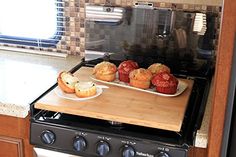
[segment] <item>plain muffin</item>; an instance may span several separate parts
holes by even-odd
[[[75,84],[79,82],[78,78],[74,76],[70,73],[65,71],[61,72],[60,72],[57,79],[58,85],[61,89],[63,91],[66,93],[75,93]]]
[[[96,79],[97,79],[110,82],[115,80],[116,78],[116,74],[117,68],[115,64],[105,61],[104,61],[100,63],[95,66],[93,70],[93,74],[95,75]]]
[[[95,95],[96,93],[96,85],[92,82],[78,82],[80,83],[76,83],[75,86],[75,92],[76,96],[80,97],[81,98],[89,97]]]
[[[130,80],[130,84],[131,86],[143,89],[148,89],[150,86],[150,81],[152,77],[152,73],[148,70],[143,68],[138,68],[140,69],[136,69],[131,72],[130,72],[129,76]]]
[[[148,67],[148,71],[149,69],[153,75],[163,72],[167,72],[170,73],[171,72],[169,67],[163,64],[159,63],[155,63],[151,65]]]

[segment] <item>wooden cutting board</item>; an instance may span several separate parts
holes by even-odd
[[[116,86],[112,85],[107,85],[110,89],[103,89],[103,93],[99,96],[93,99],[82,101],[78,101],[65,99],[60,97],[55,93],[54,89],[41,99],[35,103],[35,108],[40,109],[66,113],[76,115],[107,120],[137,125],[161,129],[179,132],[181,128],[183,120],[188,103],[189,98],[192,90],[193,84],[193,80],[180,79],[188,84],[187,88],[181,95],[174,97],[165,97],[143,92]],[[92,68],[83,67],[74,74],[79,78],[80,81],[91,81],[92,72]]]

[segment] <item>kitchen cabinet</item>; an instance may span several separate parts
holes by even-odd
[[[234,43],[235,34],[236,30],[236,0],[224,0],[221,25],[220,36],[218,44],[219,44],[218,49],[216,62],[215,81],[212,104],[212,111],[211,115],[210,128],[209,132],[207,156],[210,157],[222,157],[221,152],[221,145],[223,137],[225,114],[227,103],[228,90],[230,79],[232,62]]]
[[[33,155],[33,149],[31,145],[29,143],[29,117],[24,118],[20,118],[2,115],[0,115],[0,157],[32,157]]]
[[[23,157],[23,144],[22,139],[8,137],[2,136],[0,136],[0,147],[1,145],[0,152],[0,156],[15,157]]]
[[[205,148],[199,148],[194,147],[190,148],[190,149],[188,153],[188,157],[206,157],[207,155],[207,149]]]

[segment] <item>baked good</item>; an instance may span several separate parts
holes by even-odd
[[[138,64],[135,62],[131,60],[125,60],[127,61],[123,61],[122,64],[121,62],[118,68],[119,80],[125,82],[127,82],[128,84],[129,80],[129,74],[132,70],[137,69],[138,69]]]
[[[152,77],[152,73],[148,70],[147,69],[139,68],[140,69],[136,69],[130,72],[129,76],[130,80],[130,84],[131,86],[143,89],[148,89],[150,86],[150,82]]]
[[[161,93],[168,94],[172,94],[176,93],[178,84],[178,79],[168,72],[163,72],[156,74],[152,79],[152,84],[156,86],[156,91]]]
[[[66,93],[75,93],[75,84],[79,82],[78,78],[74,76],[70,73],[65,71],[61,72],[60,72],[57,79],[58,85],[61,89],[63,91]]]
[[[116,78],[116,74],[117,68],[115,64],[105,61],[104,61],[100,63],[95,66],[93,70],[93,74],[96,76],[94,77],[100,80],[107,81],[111,82],[109,81],[114,81]]]
[[[167,66],[163,64],[159,63],[155,63],[151,65],[147,68],[151,71],[151,72],[153,75],[157,74],[161,72],[169,72],[170,74],[170,68]]]
[[[76,96],[80,97],[81,98],[89,97],[95,95],[96,93],[96,85],[92,82],[78,82],[80,83],[76,83],[75,86],[75,92]]]

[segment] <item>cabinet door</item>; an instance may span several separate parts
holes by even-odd
[[[8,137],[0,136],[0,157],[23,157],[23,143],[21,139],[13,138]]]
[[[205,148],[201,148],[191,147],[188,153],[188,157],[207,157],[207,149]]]

